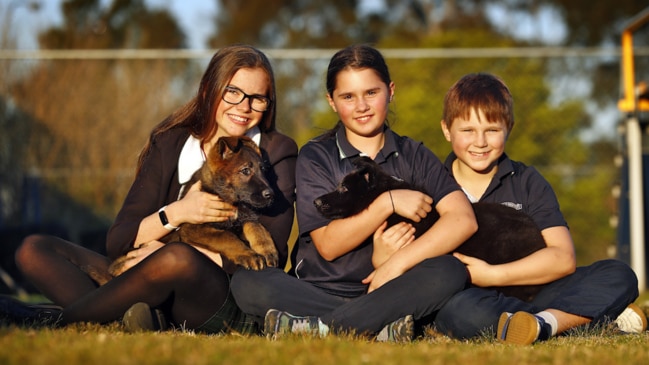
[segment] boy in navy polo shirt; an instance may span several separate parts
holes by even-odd
[[[501,203],[524,212],[531,216],[542,232],[548,247],[517,261],[499,265],[491,265],[479,259],[455,253],[468,269],[472,283],[471,287],[453,296],[438,313],[436,323],[438,330],[457,338],[474,338],[487,331],[496,332],[498,339],[506,343],[527,344],[548,339],[571,328],[590,323],[599,323],[614,319],[620,330],[627,332],[641,332],[647,329],[647,321],[641,309],[631,303],[638,297],[637,279],[634,273],[626,264],[616,260],[604,260],[585,267],[576,267],[575,253],[572,239],[553,189],[537,170],[520,162],[510,160],[505,153],[505,143],[514,125],[513,99],[506,85],[498,78],[489,74],[468,74],[452,86],[445,97],[442,130],[453,151],[444,163],[470,200]],[[546,284],[544,288],[530,303],[503,295],[487,286]]]

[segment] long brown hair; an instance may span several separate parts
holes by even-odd
[[[222,98],[225,88],[238,70],[246,68],[258,68],[264,70],[268,76],[269,88],[266,95],[271,101],[269,108],[265,111],[259,126],[262,132],[275,129],[276,109],[276,94],[274,76],[270,62],[264,53],[254,47],[246,45],[234,45],[222,48],[215,53],[202,77],[196,96],[183,106],[166,118],[152,130],[149,140],[142,150],[139,157],[136,171],[139,173],[144,159],[149,152],[153,140],[161,133],[177,127],[187,127],[191,134],[203,143],[215,135],[217,131],[217,125],[214,121],[216,110]]]

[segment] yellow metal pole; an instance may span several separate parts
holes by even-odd
[[[633,39],[632,32],[626,29],[622,34],[621,42],[622,44],[622,76],[623,88],[622,86],[623,97],[618,104],[619,109],[624,112],[634,112],[636,109],[635,84],[633,49]]]

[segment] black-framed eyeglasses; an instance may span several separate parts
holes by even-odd
[[[271,101],[268,97],[261,95],[251,95],[247,94],[240,89],[236,87],[232,86],[227,86],[223,95],[223,100],[228,103],[233,105],[237,105],[244,101],[247,97],[250,102],[250,108],[255,111],[260,112],[264,112],[270,107]]]

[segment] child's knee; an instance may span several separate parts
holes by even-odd
[[[23,271],[34,265],[38,261],[34,258],[43,250],[43,243],[46,237],[46,236],[39,234],[33,234],[28,236],[27,236],[17,248],[14,256],[16,264],[21,271]]]

